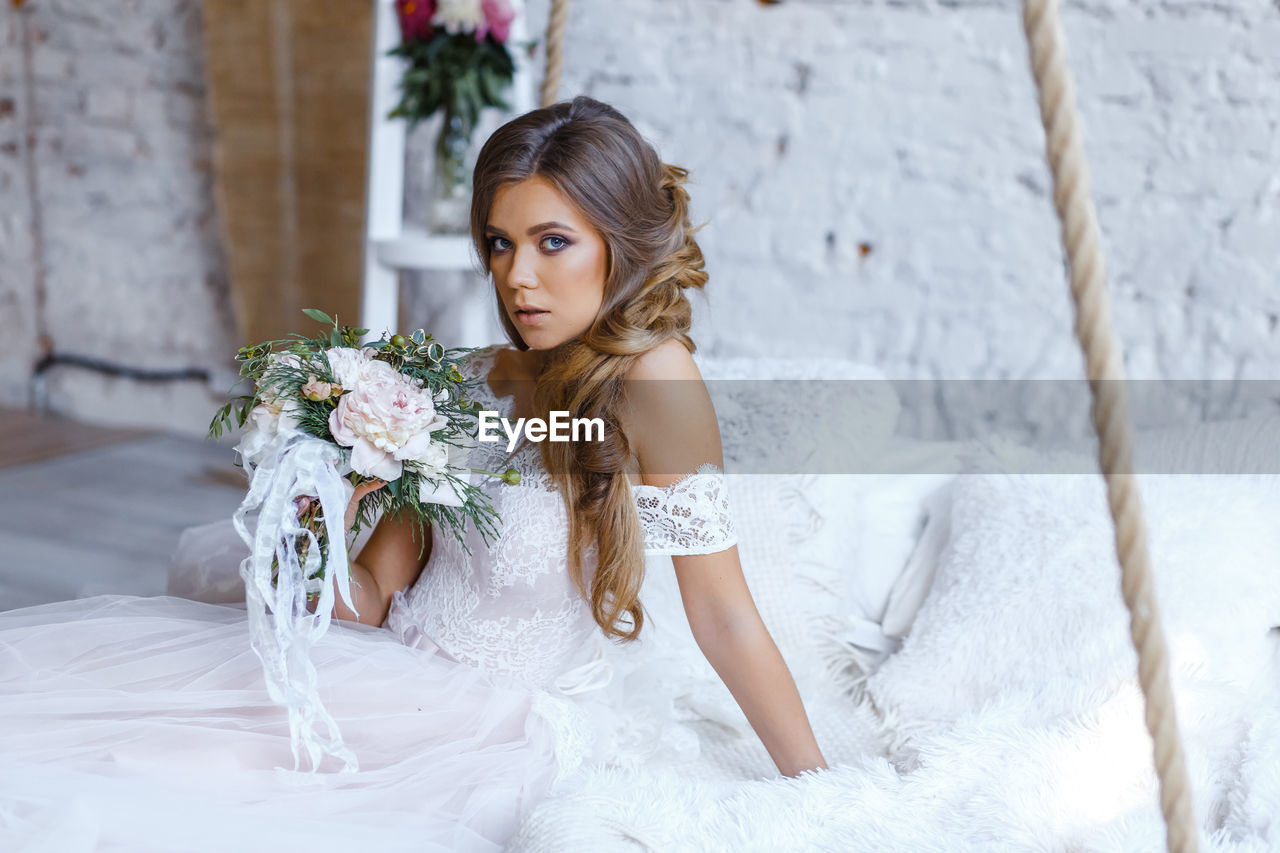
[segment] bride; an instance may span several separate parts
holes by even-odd
[[[472,352],[463,371],[479,379],[477,403],[512,422],[562,411],[603,422],[604,437],[568,442],[478,443],[470,462],[478,470],[520,472],[518,486],[490,478],[483,486],[501,517],[500,534],[488,545],[468,526],[465,549],[452,535],[429,534],[424,548],[408,519],[383,518],[351,565],[355,612],[338,602],[332,628],[312,649],[323,700],[360,765],[357,773],[291,772],[288,715],[266,695],[261,664],[249,647],[245,608],[170,597],[99,596],[0,613],[0,849],[335,849],[375,839],[379,850],[499,850],[534,803],[579,767],[615,757],[627,708],[608,705],[614,674],[605,652],[644,637],[645,613],[639,597],[646,555],[671,554],[684,608],[698,645],[737,701],[782,775],[826,768],[790,673],[756,610],[740,569],[715,411],[693,360],[687,287],[702,287],[708,278],[689,221],[684,169],[663,163],[625,117],[601,102],[582,97],[516,117],[486,141],[475,170],[471,234],[493,284],[509,343]]]

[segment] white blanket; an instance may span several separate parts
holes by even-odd
[[[959,477],[953,492],[952,535],[938,562],[937,578],[902,648],[863,683],[797,676],[815,732],[833,769],[797,779],[780,779],[758,741],[709,722],[693,723],[703,738],[703,754],[697,761],[627,770],[598,768],[566,784],[531,814],[509,849],[524,851],[581,850],[1162,850],[1165,840],[1152,761],[1102,482],[1094,476],[987,475]],[[1142,487],[1182,733],[1204,850],[1235,851],[1280,850],[1280,629],[1280,530],[1280,477],[1143,476]]]

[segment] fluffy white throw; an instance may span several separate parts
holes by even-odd
[[[512,843],[511,850],[939,850],[1163,850],[1164,832],[1143,713],[1102,484],[1098,477],[1055,475],[961,475],[954,490],[951,537],[940,557],[936,581],[901,649],[856,687],[816,678],[797,679],[831,771],[782,780],[757,742],[711,722],[691,723],[702,735],[702,755],[695,761],[636,769],[598,768],[566,783],[531,814]],[[1178,712],[1205,850],[1280,850],[1280,628],[1280,494],[1280,478],[1273,476],[1144,476],[1142,480]]]

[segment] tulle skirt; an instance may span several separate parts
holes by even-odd
[[[525,812],[548,792],[557,771],[551,726],[531,711],[532,693],[519,682],[491,675],[432,650],[408,648],[383,630],[336,620],[313,650],[322,699],[359,763],[359,771],[342,774],[336,758],[315,773],[294,771],[287,714],[267,696],[261,663],[250,648],[244,605],[218,605],[171,597],[102,596],[0,612],[0,850],[242,851],[261,850],[500,850]]]

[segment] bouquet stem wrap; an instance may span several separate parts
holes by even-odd
[[[263,664],[270,699],[287,707],[295,772],[304,749],[315,772],[326,753],[344,762],[343,772],[354,772],[358,766],[354,753],[344,745],[336,723],[321,701],[311,649],[329,628],[335,596],[334,579],[343,602],[354,611],[344,522],[346,510],[353,488],[344,475],[351,471],[339,447],[296,430],[285,430],[269,435],[258,434],[235,447],[251,475],[248,493],[232,518],[236,530],[251,551],[239,568],[245,585],[252,648]],[[299,523],[295,499],[305,496],[319,497],[327,543],[326,572],[314,614],[307,609],[308,580],[321,566],[321,545],[315,532]],[[251,511],[259,510],[252,531],[245,520]],[[277,568],[273,583],[273,560]]]

